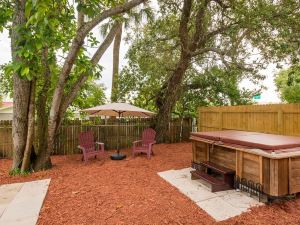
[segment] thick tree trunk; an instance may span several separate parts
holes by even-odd
[[[48,169],[52,167],[52,163],[50,157],[50,153],[48,151],[44,150],[40,152],[34,164],[34,171],[44,170]]]
[[[118,99],[118,87],[119,69],[120,51],[120,46],[122,39],[122,23],[120,23],[114,40],[113,53],[113,63],[112,80],[111,99],[112,102],[116,102]]]
[[[12,126],[13,148],[13,160],[12,169],[20,168],[23,158],[23,154],[25,150],[27,134],[28,118],[28,111],[30,95],[30,81],[20,78],[19,74],[15,73],[13,75],[13,90],[14,88],[13,97],[13,122]],[[25,11],[25,0],[21,0],[15,2],[12,30],[11,31],[11,42],[12,60],[15,62],[22,62],[22,59],[15,53],[19,50],[20,41],[22,38],[20,31],[19,26],[24,26],[26,22],[24,13]]]
[[[35,90],[36,82],[37,81],[33,80],[31,82],[30,93],[31,91],[30,98],[29,108],[28,117],[28,129],[27,134],[26,145],[25,149],[22,163],[21,170],[23,172],[28,170],[30,165],[30,160],[31,152],[33,145],[34,140],[35,120]]]
[[[34,163],[34,169],[36,166],[36,162],[39,161],[39,157],[44,157],[44,154],[42,152],[47,150],[47,139],[48,113],[47,106],[49,91],[51,83],[50,78],[51,73],[48,62],[48,48],[45,48],[43,52],[42,61],[44,69],[45,69],[43,79],[42,77],[43,84],[42,88],[38,94],[37,103],[37,111],[36,109],[37,117],[37,129],[36,134],[37,140],[37,144],[36,149],[35,147],[37,157],[36,161],[31,163]],[[47,167],[51,166],[51,161],[49,157],[49,159],[45,161],[47,162]]]
[[[175,105],[179,98],[182,90],[182,82],[186,71],[189,65],[192,56],[182,53],[180,61],[179,61],[175,70],[170,77],[166,82],[163,89],[158,93],[157,97],[156,104],[158,108],[158,113],[155,119],[155,129],[157,133],[157,140],[159,143],[168,141],[167,130],[168,132],[168,124],[171,119],[171,114],[175,106]]]

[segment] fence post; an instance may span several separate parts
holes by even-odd
[[[283,115],[283,110],[281,109],[279,109],[277,115],[278,113],[278,122],[277,120],[278,128],[278,134],[283,134],[283,122],[284,124]]]

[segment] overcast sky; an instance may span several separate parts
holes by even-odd
[[[257,102],[266,103],[273,103],[280,102],[276,88],[274,84],[274,75],[277,71],[275,65],[269,65],[267,69],[260,72],[266,76],[266,78],[263,82],[263,85],[267,87],[267,90],[264,90],[261,95],[261,99]],[[112,80],[112,45],[103,56],[99,63],[99,64],[105,68],[102,74],[102,78],[97,82],[103,83],[106,88],[106,94],[109,100]],[[0,64],[6,63],[11,60],[10,41],[7,30],[0,34]],[[120,55],[120,63],[121,69],[127,62],[125,56],[127,51],[129,47],[124,41],[122,41]],[[256,88],[249,82],[246,81],[241,84],[242,87],[251,88]],[[89,50],[91,56],[95,50]],[[95,31],[95,35],[101,35],[96,33],[98,31]]]

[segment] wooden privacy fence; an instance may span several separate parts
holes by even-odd
[[[198,130],[201,131],[226,130],[234,130],[253,131],[267,133],[289,135],[296,136],[300,136],[300,104],[273,104],[271,105],[257,105],[235,106],[207,107],[203,107],[199,108],[198,125]]]
[[[118,133],[119,131],[120,144],[120,148],[126,148],[131,147],[133,141],[140,139],[143,130],[151,125],[151,119],[129,119],[123,118],[119,121],[116,119],[97,119],[81,121],[83,120],[76,120],[64,121],[56,138],[54,151],[53,154],[58,154],[63,155],[80,153],[77,147],[78,145],[78,136],[81,131],[93,130],[96,140],[105,143],[105,149],[116,149]],[[189,140],[189,136],[192,129],[192,119],[188,118],[182,119],[173,119],[168,126],[168,143],[174,143]],[[0,121],[0,158],[10,158],[12,155],[12,137],[11,132],[12,130],[11,121]]]

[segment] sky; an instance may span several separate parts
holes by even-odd
[[[262,83],[267,89],[261,93],[261,99],[255,101],[259,103],[276,103],[280,102],[280,99],[277,92],[276,93],[276,88],[274,82],[274,75],[277,71],[275,64],[271,64],[264,70],[260,71],[266,78]],[[112,64],[113,58],[112,49],[112,44],[101,59],[99,64],[104,67],[103,73],[102,74],[102,78],[96,83],[102,83],[106,88],[105,92],[108,100],[110,97],[112,82]],[[10,41],[7,30],[4,30],[4,32],[0,34],[0,65],[9,62],[11,59]],[[120,71],[123,66],[127,64],[126,55],[127,50],[129,49],[129,45],[122,39],[120,54]],[[244,80],[239,86],[251,89],[255,89],[255,87],[250,81]],[[89,49],[90,57],[96,49]],[[94,33],[96,36],[101,34],[96,30]],[[9,100],[8,98],[4,100]]]

